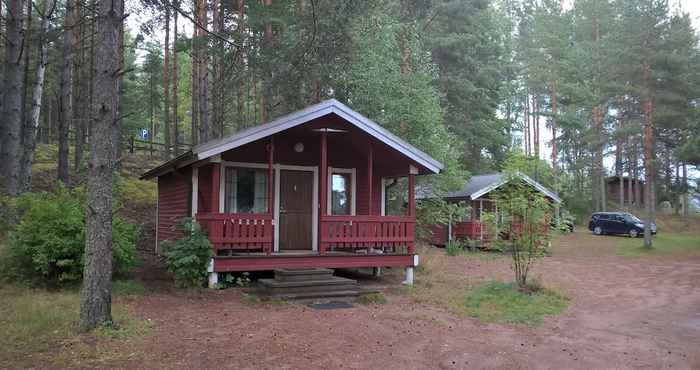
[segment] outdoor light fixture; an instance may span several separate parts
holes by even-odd
[[[295,144],[294,147],[293,146],[295,152],[299,153],[303,152],[304,148],[304,147],[303,143],[299,142]]]

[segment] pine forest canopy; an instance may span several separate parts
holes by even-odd
[[[687,204],[687,194],[697,194],[692,178],[700,164],[699,55],[697,34],[688,13],[667,0],[393,0],[380,2],[319,0],[131,0],[124,4],[126,21],[119,20],[117,84],[118,157],[144,128],[148,134],[140,138],[164,159],[175,157],[192,145],[254,126],[327,98],[335,98],[377,122],[445,164],[444,173],[429,180],[446,192],[462,185],[469,173],[486,173],[512,166],[555,188],[573,211],[603,210],[616,203],[641,205],[641,194],[652,197],[646,217],[653,218],[654,205],[662,201]],[[0,149],[4,193],[12,196],[31,190],[31,165],[37,142],[58,144],[57,179],[67,184],[86,168],[95,119],[95,104],[103,86],[95,84],[100,74],[100,19],[96,0],[7,0],[0,3],[3,65],[0,106],[2,113]],[[644,179],[652,192],[630,187],[623,190],[623,199],[606,199],[605,178],[610,175]]]

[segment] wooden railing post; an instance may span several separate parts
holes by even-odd
[[[373,147],[370,143],[368,154],[367,163],[367,188],[368,208],[368,212],[367,214],[371,216],[373,213],[373,154]]]
[[[318,250],[320,254],[324,254],[326,247],[323,236],[324,233],[323,220],[327,212],[327,186],[328,182],[327,169],[327,133],[325,130],[321,132],[320,141],[320,154],[319,187],[319,219],[318,223],[319,227],[318,238]]]
[[[270,138],[268,150],[268,174],[267,179],[268,205],[267,209],[268,213],[271,217],[270,223],[274,223],[274,203],[273,172],[274,150],[274,136]],[[268,255],[272,253],[272,246],[267,248],[266,252]],[[274,226],[271,227],[274,228]]]
[[[418,173],[418,169],[410,164],[409,168],[408,183],[408,213],[412,220],[415,220],[416,215],[415,192],[415,177]],[[407,234],[411,236],[411,241],[407,243],[407,250],[408,254],[413,254],[414,250],[414,245],[413,240],[415,237],[414,223],[407,224]]]
[[[220,211],[220,163],[212,163],[211,180],[211,186],[212,192],[211,196],[210,213],[219,213]]]

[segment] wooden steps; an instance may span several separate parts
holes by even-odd
[[[273,299],[300,301],[339,300],[350,300],[359,295],[367,293],[361,289],[356,280],[339,277],[333,275],[333,270],[316,268],[318,269],[276,269],[274,279],[262,279],[258,280],[258,292],[261,296]]]

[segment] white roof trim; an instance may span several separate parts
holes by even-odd
[[[539,183],[528,176],[520,172],[517,172],[517,176],[521,177],[524,181],[532,186],[545,195],[552,199],[557,203],[562,203],[562,199],[555,193],[551,191]],[[473,200],[477,199],[486,194],[498,188],[509,181],[506,175],[499,182],[493,183],[488,186],[476,191],[469,196]]]
[[[360,129],[383,142],[426,168],[433,173],[439,173],[443,165],[423,152],[397,137],[376,123],[363,116],[335,99],[331,99],[279,118],[271,122],[242,131],[229,137],[205,143],[195,147],[193,151],[199,160],[205,159],[221,153],[291,128],[332,113],[336,114]]]

